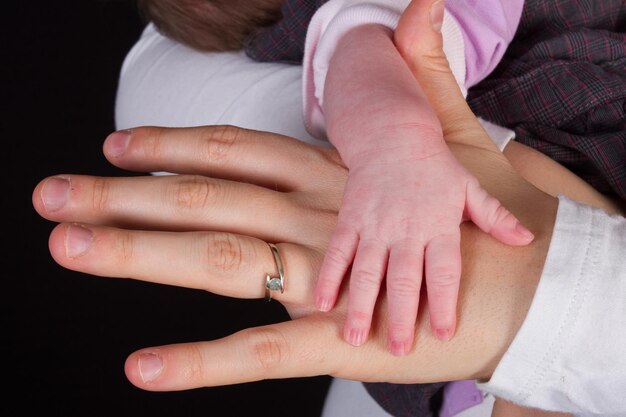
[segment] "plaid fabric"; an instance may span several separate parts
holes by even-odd
[[[600,192],[626,199],[626,3],[622,0],[527,0],[516,36],[496,70],[485,80],[468,92],[468,103],[475,113],[486,119],[516,131],[516,140],[538,150],[565,166],[584,179]]]
[[[517,140],[542,152],[565,166],[584,179],[600,192],[626,198],[626,130],[625,125],[626,75],[626,6],[623,0],[527,0],[517,34],[500,64],[488,78],[469,90],[468,103],[477,115],[515,131]],[[299,64],[302,60],[307,26],[316,9],[328,0],[285,0],[282,7],[283,19],[276,24],[258,32],[248,40],[246,51],[251,58],[260,61],[285,62]]]
[[[434,417],[438,416],[438,411],[441,407],[443,392],[443,387],[447,384],[444,382],[441,383],[421,384],[402,384],[380,383],[362,383],[371,397],[388,413],[396,417]]]
[[[328,0],[284,0],[281,10],[283,16],[281,20],[273,25],[261,29],[253,34],[247,41],[245,51],[248,56],[256,61],[267,62],[283,62],[293,64],[301,64],[303,59],[305,40],[308,25],[315,11]]]
[[[516,139],[540,151],[569,168],[601,192],[626,198],[626,8],[624,0],[526,0],[518,30],[502,61],[489,77],[469,90],[468,103],[476,115],[516,131]],[[302,62],[307,26],[316,9],[328,0],[285,0],[283,7],[283,20],[254,35],[247,44],[246,52],[253,60],[298,63]],[[396,417],[436,417],[443,384],[411,384],[363,383],[368,392],[387,412]]]

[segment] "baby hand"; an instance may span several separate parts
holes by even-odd
[[[388,342],[391,353],[402,356],[412,348],[423,272],[425,277],[431,326],[434,333],[440,340],[449,340],[454,333],[456,325],[456,305],[461,273],[460,222],[470,219],[482,230],[504,243],[512,245],[526,245],[535,238],[515,217],[481,187],[477,179],[462,166],[445,144],[428,156],[410,148],[382,151],[353,165],[350,169],[336,228],[330,240],[328,250],[321,269],[315,295],[316,306],[323,311],[328,311],[334,306],[342,280],[351,266],[347,317],[344,329],[344,338],[352,345],[359,346],[365,342],[370,329],[373,311],[385,275],[389,311]]]

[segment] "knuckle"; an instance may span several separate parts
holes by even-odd
[[[388,333],[395,336],[395,338],[403,339],[410,335],[416,318],[415,317],[411,317],[407,316],[402,316],[398,318],[394,318],[390,317],[388,325]]]
[[[253,329],[248,331],[246,337],[246,345],[252,359],[251,366],[258,371],[264,374],[276,370],[279,365],[283,362],[288,350],[288,345],[286,339],[280,331],[273,329],[263,328],[265,329]]]
[[[403,43],[400,47],[403,55],[409,58],[415,67],[420,69],[420,73],[448,74],[450,70],[449,62],[446,55],[439,46],[427,49],[423,47],[416,47],[414,39]]]
[[[348,264],[352,261],[349,255],[342,247],[334,246],[329,248],[326,254],[326,260],[331,264],[337,266],[343,266]]]
[[[400,53],[406,59],[416,68],[420,69],[421,73],[428,71],[437,74],[437,73],[446,74],[449,72],[449,62],[446,56],[439,47],[426,50],[422,47],[418,47],[415,43],[415,39],[405,36],[398,37],[398,42],[397,46]]]
[[[431,319],[435,327],[448,327],[453,324],[456,310],[456,300],[454,299],[445,298],[440,296],[439,298],[435,298],[433,302],[429,302],[429,310],[431,315]]]
[[[183,378],[190,383],[195,384],[195,382],[203,380],[205,365],[204,356],[200,347],[195,344],[189,344],[186,348],[186,365],[182,372]]]
[[[363,267],[356,270],[352,273],[352,278],[350,282],[350,286],[358,291],[367,292],[378,291],[381,283],[382,278],[380,273],[373,269]]]
[[[163,139],[164,129],[157,127],[140,127],[132,130],[133,140],[139,142],[143,151],[149,158],[158,160],[163,154]]]
[[[100,212],[106,212],[109,201],[110,193],[111,186],[109,181],[105,178],[98,178],[94,180],[92,192],[92,207],[95,211]]]
[[[167,193],[173,193],[173,200],[177,208],[181,211],[186,211],[199,208],[204,208],[217,201],[221,201],[224,195],[224,190],[219,182],[206,177],[198,176],[182,176],[179,178],[174,178],[173,187],[172,191]]]
[[[358,328],[367,328],[371,325],[372,319],[372,310],[368,311],[365,309],[359,309],[352,307],[348,310],[348,315],[346,321],[351,327]]]
[[[207,263],[209,270],[209,274],[217,272],[223,274],[235,271],[241,268],[243,261],[243,250],[240,238],[227,233],[212,233],[207,236],[206,249],[207,259]]]
[[[204,153],[207,157],[210,163],[217,164],[224,162],[232,153],[231,149],[235,142],[237,142],[241,135],[241,130],[231,125],[221,125],[208,130],[203,130],[201,141],[204,147]]]
[[[429,70],[433,73],[437,73],[446,75],[450,72],[450,68],[448,59],[441,49],[437,48],[427,52],[418,57],[420,66],[425,69]]]
[[[491,232],[491,230],[499,224],[503,222],[509,215],[508,210],[501,205],[495,200],[491,203],[497,206],[491,212],[489,225],[489,229],[491,229],[486,232]]]
[[[459,283],[459,277],[455,274],[448,270],[443,270],[439,271],[432,271],[429,281],[431,288],[434,287],[440,290],[443,290],[456,287]]]
[[[305,219],[311,219],[311,223],[315,225],[315,233],[311,233],[307,238],[311,238],[316,242],[322,243],[326,247],[328,243],[328,237],[332,232],[337,222],[337,215],[334,210],[330,210],[311,208],[303,209],[297,206],[295,207],[301,210]],[[345,253],[345,250],[341,252]]]
[[[432,227],[439,229],[442,229],[446,231],[449,229],[451,224],[454,225],[455,221],[449,217],[444,215],[440,215],[433,218],[431,223]]]
[[[406,298],[413,299],[417,299],[420,292],[421,284],[420,280],[415,276],[403,275],[399,275],[388,278],[387,286],[389,291],[394,293],[394,297]]]
[[[117,263],[124,265],[129,263],[133,259],[134,247],[134,235],[128,230],[119,230],[114,240],[115,244],[115,251],[117,259]]]

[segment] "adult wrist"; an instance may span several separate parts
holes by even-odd
[[[470,223],[462,224],[462,236],[463,282],[469,282],[472,289],[471,294],[463,294],[468,305],[476,303],[476,312],[467,320],[478,321],[473,333],[481,333],[484,339],[475,351],[477,365],[475,375],[459,375],[485,381],[489,379],[513,342],[527,315],[533,301],[547,258],[557,217],[558,199],[543,192],[519,176],[502,154],[481,150],[477,152],[477,147],[452,144],[450,148],[457,159],[474,175],[489,194],[496,198],[526,226],[534,233],[535,239],[527,246],[509,246],[496,241]],[[459,323],[463,322],[465,313],[461,310],[459,314]]]

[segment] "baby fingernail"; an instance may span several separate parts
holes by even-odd
[[[436,331],[436,335],[439,340],[444,341],[449,341],[451,338],[451,331],[448,329],[437,329]]]
[[[163,366],[162,360],[158,355],[151,353],[147,353],[145,354],[140,354],[138,361],[138,366],[140,375],[144,383],[152,381],[158,377],[162,370]]]
[[[438,0],[431,5],[430,10],[430,20],[432,27],[435,31],[440,32],[442,27],[444,14],[445,4],[444,0]]]
[[[47,212],[55,212],[62,208],[67,203],[70,187],[70,183],[69,179],[58,177],[54,177],[46,180],[42,187],[41,194],[42,201]]]
[[[407,344],[404,342],[396,341],[392,341],[390,344],[390,350],[393,355],[398,356],[404,356],[407,352]]]
[[[328,312],[331,308],[331,304],[329,299],[325,297],[318,297],[316,300],[316,306],[320,311],[324,312]]]
[[[107,140],[107,148],[111,155],[116,157],[124,154],[127,148],[130,141],[131,135],[131,130],[123,130],[112,133]]]
[[[532,241],[535,237],[533,233],[519,222],[518,221],[515,227],[515,231],[529,241]]]
[[[91,246],[93,235],[92,231],[84,227],[75,225],[68,226],[66,233],[66,256],[70,258],[75,258],[85,253]]]
[[[366,332],[361,329],[346,329],[344,336],[348,343],[354,346],[359,346],[363,345],[366,339]]]

